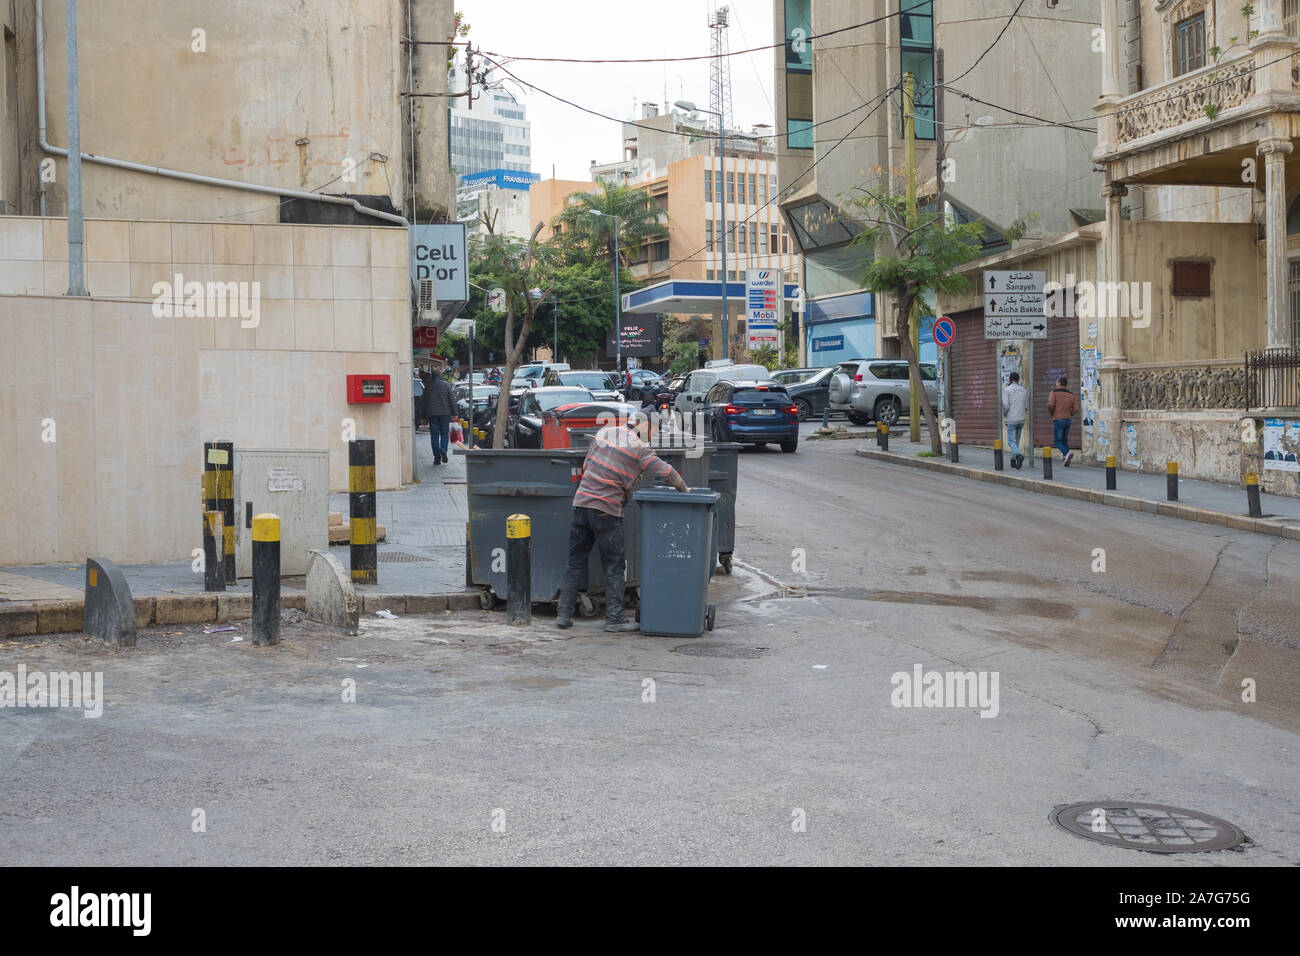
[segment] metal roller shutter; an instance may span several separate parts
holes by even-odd
[[[983,310],[971,310],[950,316],[956,325],[956,336],[949,350],[949,377],[950,415],[954,421],[959,441],[964,444],[991,444],[998,435],[998,400],[996,341],[984,339]]]
[[[1033,350],[1033,443],[1038,450],[1053,442],[1053,424],[1047,413],[1048,396],[1057,379],[1064,375],[1069,379],[1069,389],[1078,396],[1080,380],[1078,317],[1068,316],[1048,319],[1048,337],[1043,340],[1035,340]],[[1069,437],[1069,448],[1081,449],[1082,426],[1080,416],[1075,416]]]

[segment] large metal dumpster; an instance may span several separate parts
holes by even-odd
[[[738,454],[742,445],[738,443],[709,443],[707,486],[720,494],[717,510],[718,521],[716,547],[719,562],[725,573],[730,574],[732,570],[732,557],[735,545],[735,507],[738,482]]]

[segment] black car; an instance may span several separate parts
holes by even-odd
[[[772,381],[724,381],[714,384],[708,392],[701,407],[709,434],[715,442],[737,442],[761,445],[777,443],[786,454],[797,451],[799,423],[798,409],[785,388]]]
[[[589,403],[594,401],[592,393],[587,388],[556,386],[544,386],[523,391],[517,412],[512,409],[507,438],[511,448],[543,448],[542,438],[543,416],[545,412],[563,405],[577,403]]]
[[[621,389],[618,378],[612,373],[599,370],[561,370],[549,369],[542,382],[543,386],[557,387],[584,388],[591,392],[593,397],[599,401],[621,401]]]
[[[829,393],[830,383],[837,367],[829,366],[818,371],[797,384],[786,384],[786,390],[799,408],[799,420],[804,421],[820,415],[829,404]]]

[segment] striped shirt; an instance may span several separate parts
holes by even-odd
[[[652,448],[626,427],[610,425],[601,429],[593,438],[584,462],[583,476],[574,497],[574,506],[589,508],[620,517],[626,502],[642,474],[647,472],[654,477],[666,477],[677,474],[670,465],[654,454]]]

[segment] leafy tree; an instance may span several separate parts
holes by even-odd
[[[768,344],[749,351],[749,363],[761,365],[770,371],[776,370],[780,364],[780,358],[776,349]]]
[[[928,424],[933,453],[940,453],[940,437],[935,412],[923,387],[918,356],[912,346],[910,332],[914,309],[924,309],[924,293],[928,290],[948,294],[965,292],[970,281],[954,269],[977,256],[984,223],[949,223],[941,211],[926,213],[909,208],[905,197],[858,186],[858,194],[849,202],[861,212],[862,221],[869,224],[853,241],[871,246],[877,251],[862,277],[864,289],[890,296],[897,311],[898,340],[909,365],[910,384]]]
[[[593,190],[571,196],[568,205],[555,219],[552,225],[560,230],[556,240],[568,261],[578,263],[605,262],[613,277],[616,216],[620,265],[629,264],[631,254],[639,250],[648,238],[666,232],[665,214],[657,207],[646,189],[601,180]]]

